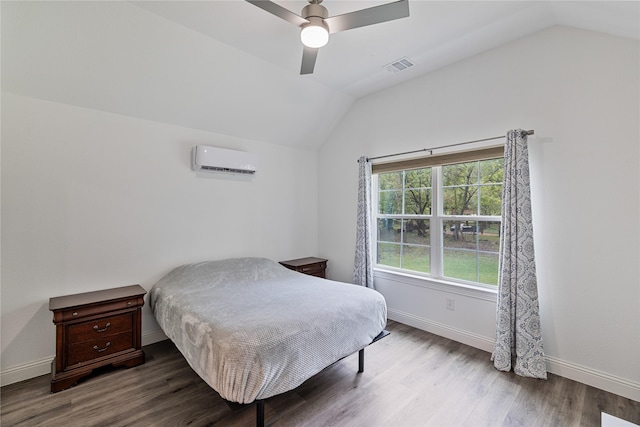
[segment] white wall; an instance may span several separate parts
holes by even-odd
[[[535,129],[535,136],[529,140],[538,277],[544,344],[551,371],[640,401],[640,352],[639,207],[640,179],[639,42],[565,27],[555,27],[442,69],[421,78],[358,100],[319,154],[319,253],[331,260],[330,278],[351,281],[355,232],[358,157],[382,155],[500,135],[513,128]],[[375,284],[388,300],[390,317],[491,351],[495,333],[495,294],[378,273]],[[455,311],[445,310],[445,299],[455,299]]]
[[[315,255],[317,250],[317,156],[315,152],[253,141],[235,139],[221,135],[15,95],[2,93],[2,196],[1,367],[3,384],[47,373],[55,351],[55,331],[48,305],[50,297],[140,283],[147,291],[163,275],[182,263],[239,256],[260,256],[278,260]],[[251,179],[217,175],[198,175],[190,170],[190,150],[196,143],[255,152],[259,161],[258,173]],[[164,338],[146,305],[142,330],[143,345]]]

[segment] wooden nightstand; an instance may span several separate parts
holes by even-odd
[[[51,298],[48,306],[53,313],[53,321],[56,326],[56,357],[52,364],[51,391],[57,392],[75,385],[78,380],[92,373],[94,369],[107,365],[131,367],[144,363],[145,357],[141,345],[141,312],[146,292],[139,284],[118,288]]]
[[[300,272],[306,274],[323,278],[326,278],[326,271],[327,261],[326,259],[311,257],[303,258],[285,261],[281,261],[280,264],[292,270]]]

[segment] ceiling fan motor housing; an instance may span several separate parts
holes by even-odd
[[[327,9],[323,6],[317,3],[311,3],[304,7],[302,11],[301,16],[309,21],[309,18],[319,18],[323,20],[328,17],[328,13]]]

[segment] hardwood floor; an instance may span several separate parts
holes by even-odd
[[[601,426],[601,411],[640,425],[640,403],[553,375],[546,381],[523,378],[494,370],[489,353],[390,320],[388,327],[392,335],[367,348],[365,356],[365,373],[357,374],[357,353],[338,362],[306,382],[297,389],[265,401],[265,419],[268,426]],[[236,413],[193,372],[172,343],[165,341],[144,347],[147,358],[146,364],[130,369],[108,369],[83,381],[73,388],[54,394],[50,393],[50,377],[46,375],[1,388],[1,426],[251,426],[255,425],[255,410],[253,406]]]

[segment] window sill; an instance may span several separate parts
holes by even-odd
[[[483,287],[460,283],[402,272],[380,268],[374,268],[374,277],[387,280],[398,282],[409,285],[432,289],[453,294],[461,295],[493,302],[497,302],[497,289],[492,289]]]

